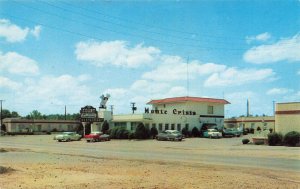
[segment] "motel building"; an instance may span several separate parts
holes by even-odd
[[[229,118],[225,119],[224,123],[224,127],[227,128],[238,128],[239,130],[248,129],[254,129],[255,134],[260,128],[261,131],[266,130],[270,130],[271,128],[274,132],[275,130],[275,117],[273,116],[249,116],[247,117]]]
[[[285,134],[291,131],[295,131],[300,132],[300,102],[288,102],[286,103],[278,103],[276,104],[275,119],[275,131],[280,133]]]
[[[195,127],[199,129],[199,130],[203,129],[212,128],[222,129],[224,124],[224,106],[230,103],[223,99],[206,98],[198,97],[191,97],[187,96],[185,97],[177,97],[153,100],[152,100],[146,104],[151,106],[144,109],[144,113],[140,114],[117,115],[113,115],[113,118],[111,122],[113,127],[124,127],[129,130],[134,131],[139,123],[142,123],[148,128],[156,127],[159,133],[165,130],[176,130],[180,131],[184,128],[190,131]]]

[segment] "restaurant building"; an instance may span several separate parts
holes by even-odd
[[[183,97],[177,97],[153,100],[147,103],[151,106],[144,109],[144,114],[113,115],[112,124],[114,126],[119,126],[127,128],[129,130],[135,130],[139,123],[143,123],[147,128],[156,127],[159,132],[170,129],[180,131],[184,128],[190,131],[195,127],[200,130],[210,128],[215,128],[222,129],[224,124],[224,106],[230,103],[223,99],[206,98],[198,97],[192,97],[187,96]]]

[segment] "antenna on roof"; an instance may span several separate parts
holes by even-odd
[[[133,115],[134,113],[137,109],[136,105],[135,107],[135,102],[131,102],[132,108],[131,106],[132,112]]]
[[[247,116],[248,118],[250,114],[249,107],[249,99],[247,99]]]
[[[187,71],[186,69],[187,73],[187,84],[186,82],[187,86],[187,96],[189,96],[189,72],[188,68],[189,56],[187,58]]]

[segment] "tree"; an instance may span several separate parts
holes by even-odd
[[[149,138],[149,130],[145,127],[143,123],[139,123],[135,131],[135,137],[138,139],[145,139]]]
[[[14,118],[20,117],[21,116],[17,113],[19,112],[13,111],[11,113],[11,117]]]
[[[109,129],[109,125],[107,121],[105,120],[102,125],[102,131],[103,133],[107,133],[107,132]]]
[[[26,116],[26,118],[31,119],[43,119],[43,115],[37,110],[32,110],[34,111],[30,112],[30,114]]]
[[[2,119],[7,118],[11,118],[11,114],[9,110],[5,109],[3,109],[2,112],[2,118],[1,116]]]

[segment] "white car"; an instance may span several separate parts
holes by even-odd
[[[79,141],[81,139],[81,135],[80,135],[75,132],[62,132],[64,133],[55,136],[54,139],[54,140],[58,140],[58,142],[65,141],[67,142],[72,141]]]
[[[207,130],[203,132],[203,136],[209,138],[222,138],[222,133],[218,131],[215,129],[207,129]]]

